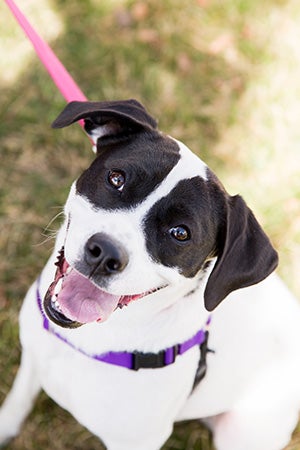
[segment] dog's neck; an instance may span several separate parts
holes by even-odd
[[[65,329],[53,324],[54,328],[76,346],[78,341],[85,351],[89,353],[97,353],[115,350],[132,351],[136,350],[148,352],[157,351],[188,339],[206,324],[209,314],[204,307],[203,294],[205,285],[210,269],[200,279],[191,281],[189,290],[179,286],[170,286],[147,297],[140,299],[121,309],[117,309],[106,322],[86,324],[77,329]],[[53,273],[49,274],[54,266],[55,252],[54,252],[41,276],[40,283],[40,294],[42,298],[45,294]],[[139,341],[139,349],[135,348]]]
[[[206,365],[205,361],[207,350],[208,330],[211,319],[211,315],[207,320],[205,325],[190,338],[183,342],[181,342],[167,348],[162,349],[158,352],[140,352],[135,350],[134,352],[122,351],[111,351],[103,353],[89,353],[83,349],[74,345],[72,341],[66,338],[54,328],[43,310],[39,287],[40,287],[40,277],[36,284],[36,298],[39,311],[43,320],[43,329],[52,334],[74,350],[81,354],[94,360],[136,371],[142,368],[154,369],[168,366],[175,363],[177,356],[182,355],[194,347],[200,347],[201,353],[200,365],[197,372],[194,386],[197,385],[204,376],[206,371]],[[198,373],[201,368],[201,374]]]

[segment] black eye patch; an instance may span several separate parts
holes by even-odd
[[[200,270],[208,256],[212,256],[216,247],[219,226],[221,222],[220,216],[222,215],[221,194],[217,194],[215,189],[213,189],[210,182],[204,180],[200,176],[180,181],[170,193],[155,203],[149,211],[144,220],[144,231],[147,249],[154,260],[168,267],[176,267],[185,277],[193,277]]]
[[[132,208],[142,202],[164,179],[180,159],[179,147],[176,142],[154,130],[140,133],[124,142],[106,147],[105,151],[98,156],[91,165],[80,177],[77,181],[76,186],[77,193],[85,197],[97,208],[102,208],[107,210]]]

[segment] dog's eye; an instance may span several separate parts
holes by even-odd
[[[190,239],[190,230],[185,226],[182,225],[173,227],[169,230],[170,235],[179,241],[186,241]]]
[[[111,185],[117,189],[117,190],[122,191],[123,188],[125,183],[125,174],[121,171],[110,171],[108,175],[108,180]]]

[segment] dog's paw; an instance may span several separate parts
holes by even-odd
[[[8,446],[10,442],[13,438],[8,438],[2,442],[0,442],[0,449],[4,449],[5,450],[7,447],[8,449]]]
[[[9,447],[7,447],[11,441],[15,436],[11,436],[7,437],[6,438],[2,440],[2,436],[0,436],[0,449],[5,449]]]
[[[14,419],[13,417],[9,417],[6,413],[5,409],[0,409],[0,448],[2,448],[6,447],[9,442],[15,437],[19,434],[20,427],[16,424]]]
[[[12,440],[18,435],[18,431],[15,431],[17,432],[11,434],[6,432],[7,433],[2,433],[3,430],[1,429],[2,427],[0,426],[0,449],[4,448],[3,449],[7,447],[11,440]]]

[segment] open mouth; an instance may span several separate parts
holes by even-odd
[[[43,305],[46,313],[50,320],[62,327],[75,328],[87,323],[96,322],[103,322],[117,309],[129,304],[131,301],[139,299],[160,290],[163,286],[151,290],[143,293],[132,295],[116,295],[110,294],[102,290],[98,287],[88,278],[69,265],[64,256],[64,249],[63,246],[59,253],[57,261],[55,264],[57,267],[54,280],[49,287],[44,299]]]

